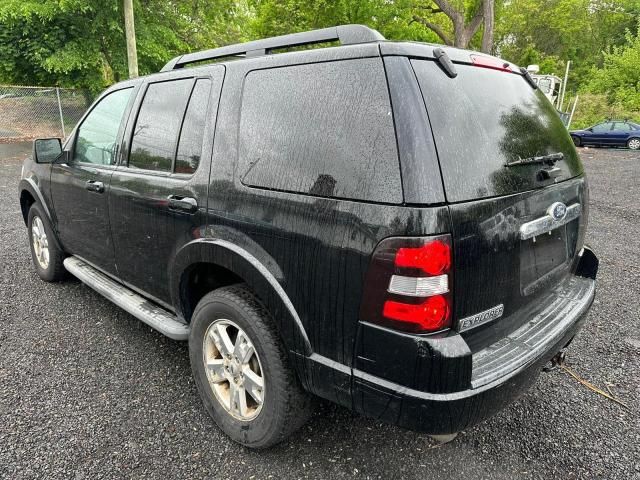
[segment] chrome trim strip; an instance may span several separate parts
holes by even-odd
[[[581,215],[581,206],[578,202],[567,207],[566,213],[564,217],[556,221],[551,215],[547,214],[541,217],[521,225],[519,232],[521,240],[526,240],[551,231],[559,227],[564,225],[577,218]]]

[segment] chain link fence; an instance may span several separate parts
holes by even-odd
[[[48,137],[66,137],[80,119],[93,100],[93,96],[88,91],[53,87],[37,87],[0,85],[0,143],[10,143]]]

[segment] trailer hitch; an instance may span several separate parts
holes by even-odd
[[[544,372],[550,372],[556,370],[560,366],[564,365],[566,357],[566,348],[564,348],[558,352],[543,369]]]

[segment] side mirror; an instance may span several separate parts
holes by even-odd
[[[593,132],[593,128],[588,128],[587,131],[592,132]]]
[[[54,163],[62,154],[61,140],[58,138],[47,138],[45,139],[36,139],[34,142],[34,160],[38,163],[46,164],[47,163]]]

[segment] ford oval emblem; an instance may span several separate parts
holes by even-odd
[[[556,202],[551,205],[548,210],[548,213],[555,221],[559,221],[565,218],[567,212],[567,208],[565,204],[561,202]]]

